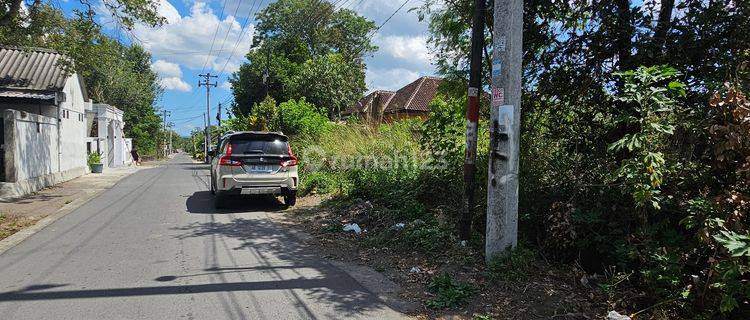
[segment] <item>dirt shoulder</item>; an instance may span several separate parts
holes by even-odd
[[[321,205],[322,197],[312,196],[300,199],[294,210],[288,210],[283,219],[286,225],[311,235],[306,242],[313,246],[327,259],[371,267],[399,285],[401,290],[397,297],[418,307],[411,314],[423,319],[598,319],[606,315],[607,304],[605,295],[576,267],[550,263],[542,257],[527,257],[516,262],[519,266],[506,266],[501,270],[488,270],[479,252],[467,247],[456,246],[437,252],[428,252],[407,246],[391,244],[384,245],[379,236],[365,223],[361,234],[340,231],[338,227],[349,221],[350,214],[347,209],[336,209]],[[441,297],[434,293],[434,279],[447,274],[458,283],[468,284],[469,297],[458,306],[448,307],[435,307]],[[447,295],[462,294],[450,290]],[[372,229],[379,228],[373,222]]]

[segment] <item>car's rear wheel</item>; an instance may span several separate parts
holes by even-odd
[[[284,202],[286,206],[294,206],[296,203],[297,198],[296,193],[292,193],[284,196]]]

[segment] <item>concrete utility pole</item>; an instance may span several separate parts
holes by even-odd
[[[486,8],[485,0],[474,0],[474,9],[472,26],[470,68],[468,91],[468,105],[466,113],[467,120],[466,139],[465,161],[464,166],[464,206],[460,222],[460,234],[461,240],[469,241],[471,232],[471,223],[472,215],[475,204],[475,187],[476,157],[480,94],[483,90],[481,88],[482,53],[484,45],[484,15]]]
[[[163,132],[167,133],[166,132],[167,128],[167,119],[170,115],[171,117],[171,112],[167,110],[162,110],[163,116]],[[163,140],[163,144],[162,151],[164,157],[165,155],[165,158],[167,154],[166,153],[167,144],[166,137],[164,137]]]
[[[206,113],[205,144],[205,163],[209,163],[210,159],[208,154],[209,146],[211,141],[210,136],[210,120],[209,116],[211,112],[210,109],[210,86],[217,87],[217,82],[211,83],[211,78],[217,78],[218,76],[209,74],[210,72],[206,74],[199,74],[200,77],[204,78],[198,82],[198,87],[205,86],[206,88]]]
[[[518,214],[518,182],[520,143],[520,132],[522,53],[523,0],[495,0],[494,15],[494,22],[492,76],[492,101],[490,131],[491,139],[488,178],[488,199],[485,255],[487,259],[507,254],[509,250],[517,245]]]

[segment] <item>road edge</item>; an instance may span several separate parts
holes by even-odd
[[[399,284],[389,279],[384,275],[369,266],[334,260],[320,257],[321,260],[342,271],[379,299],[387,306],[395,311],[400,313],[406,317],[414,318],[414,313],[419,311],[419,304],[407,301],[400,298],[398,294],[402,290]],[[267,217],[287,230],[292,237],[296,238],[300,243],[304,243],[309,240],[315,238],[315,236],[304,231],[285,224],[283,219],[285,219],[288,212],[284,212],[283,216],[275,216],[268,214]]]
[[[107,188],[100,189],[90,194],[86,197],[76,199],[69,203],[63,206],[55,212],[41,219],[34,224],[15,233],[7,238],[0,240],[0,256],[36,233],[55,222],[61,218],[74,211],[100,195],[105,191],[117,186],[121,181],[135,173],[145,169],[142,167],[137,167],[135,170],[124,175],[113,184]]]

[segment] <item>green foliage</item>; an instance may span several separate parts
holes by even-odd
[[[268,96],[260,103],[255,105],[250,113],[246,115],[240,114],[231,119],[224,121],[222,125],[233,131],[275,131],[277,128],[276,120],[278,116],[278,108],[275,101],[272,97]]]
[[[330,3],[311,0],[280,0],[270,4],[256,15],[257,26],[255,42],[247,56],[249,63],[243,64],[230,80],[235,100],[234,114],[249,114],[251,108],[269,95],[279,101],[306,98],[323,112],[332,117],[358,99],[365,90],[364,79],[364,57],[374,50],[369,33],[375,28],[375,24],[353,11],[339,8]],[[264,72],[268,69],[268,78],[264,83]]]
[[[326,117],[317,111],[315,106],[303,99],[297,100],[289,100],[279,105],[278,120],[278,129],[286,134],[296,136],[311,138],[317,137],[330,130],[332,126]]]
[[[299,73],[292,80],[289,86],[293,96],[299,98],[305,98],[318,107],[320,112],[326,114],[332,119],[340,117],[341,111],[354,104],[362,95],[366,88],[362,64],[348,60],[344,55],[337,53],[332,53],[308,60],[301,66]]]
[[[525,279],[528,277],[535,263],[535,252],[522,244],[520,244],[509,251],[507,255],[494,257],[490,259],[487,268],[488,279],[492,281],[517,281]]]
[[[660,187],[667,169],[663,152],[665,136],[673,134],[675,129],[673,123],[675,110],[677,103],[673,98],[685,95],[684,85],[677,81],[671,81],[666,87],[658,84],[675,77],[679,74],[676,69],[665,66],[660,67],[640,67],[636,70],[617,73],[615,75],[622,77],[625,83],[622,93],[617,96],[616,100],[623,103],[627,108],[615,118],[614,125],[620,125],[627,128],[637,128],[609,146],[610,151],[619,152],[628,151],[631,155],[628,159],[624,160],[617,172],[618,177],[623,179],[626,185],[631,191],[638,207],[649,205],[656,209],[660,208],[661,195]]]
[[[433,278],[428,285],[428,290],[436,296],[426,302],[427,306],[433,309],[440,309],[455,308],[460,306],[468,300],[476,289],[470,284],[455,280],[449,273],[443,273]]]
[[[750,257],[750,234],[741,234],[731,231],[720,231],[719,235],[714,235],[715,240],[721,245],[730,253],[732,257]]]
[[[464,156],[466,121],[464,111],[465,99],[437,96],[430,104],[431,116],[420,126],[420,142],[423,147],[431,152],[433,161],[442,161],[441,166],[448,170],[454,170],[459,164],[463,162]]]
[[[405,229],[402,237],[399,241],[403,240],[402,245],[407,246],[412,249],[416,249],[420,251],[431,253],[439,253],[457,241],[454,234],[452,232],[452,228],[442,226],[435,222],[426,222],[422,220],[414,220]]]
[[[89,154],[87,160],[88,165],[91,166],[95,164],[101,164],[101,153],[97,152],[93,152]]]

